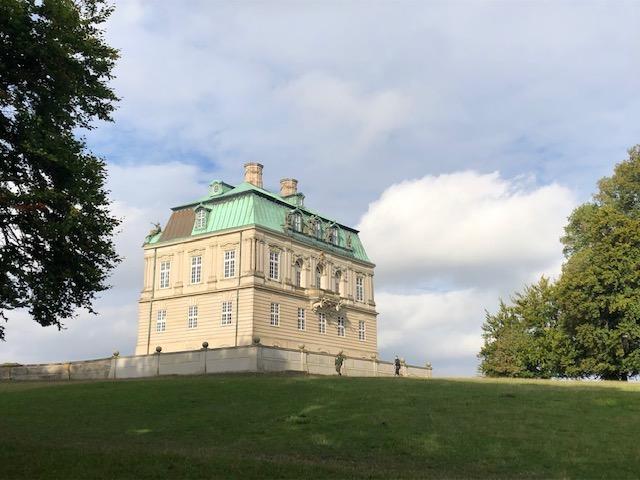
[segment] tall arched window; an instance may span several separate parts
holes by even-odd
[[[340,285],[342,274],[340,270],[337,270],[334,276],[334,290],[336,293],[340,293]]]
[[[298,288],[302,286],[302,272],[303,264],[302,259],[299,259],[295,262],[294,267],[294,278],[295,284]]]
[[[315,272],[315,285],[317,289],[321,288],[321,281],[322,277],[323,269],[322,265],[318,265]]]

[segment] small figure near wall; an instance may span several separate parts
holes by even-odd
[[[342,351],[340,351],[336,357],[335,360],[335,369],[339,376],[343,375],[342,374],[341,372],[343,364],[345,357]]]
[[[398,356],[396,354],[394,363],[395,367],[395,374],[396,376],[400,376],[401,362]]]

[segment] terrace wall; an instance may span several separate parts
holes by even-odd
[[[123,356],[93,360],[63,363],[0,366],[0,381],[43,381],[141,378],[165,375],[190,375],[220,373],[255,372],[297,372],[314,375],[337,375],[335,368],[335,357],[328,354],[259,345],[130,356]],[[390,362],[346,357],[341,373],[345,376],[361,377],[394,376],[394,365]],[[421,378],[430,378],[432,373],[431,367],[405,366],[401,371],[402,376]]]

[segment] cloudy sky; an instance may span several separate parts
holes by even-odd
[[[537,1],[349,2],[189,2],[120,0],[105,32],[110,43],[122,51],[113,86],[122,98],[113,124],[103,124],[87,137],[92,150],[108,160],[114,212],[125,220],[117,244],[126,259],[112,278],[113,288],[98,301],[99,317],[81,315],[62,331],[41,328],[19,311],[10,316],[5,343],[0,344],[0,361],[36,362],[87,358],[133,352],[142,260],[141,243],[152,221],[168,219],[169,207],[201,196],[211,178],[240,183],[244,161],[264,163],[266,186],[276,191],[280,177],[298,177],[309,206],[359,228],[370,257],[376,262],[376,300],[379,312],[379,348],[383,359],[399,354],[413,363],[433,362],[435,375],[475,375],[484,311],[543,274],[556,275],[563,260],[558,238],[571,208],[591,197],[596,181],[626,156],[626,149],[640,141],[640,28],[640,2]]]

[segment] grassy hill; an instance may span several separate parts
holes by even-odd
[[[640,469],[640,385],[612,383],[524,382],[477,380],[419,380],[384,378],[370,379],[291,376],[228,375],[224,376],[164,378],[135,381],[76,383],[28,383],[0,384],[0,478],[77,478],[296,477],[383,478],[416,477],[636,478]]]

